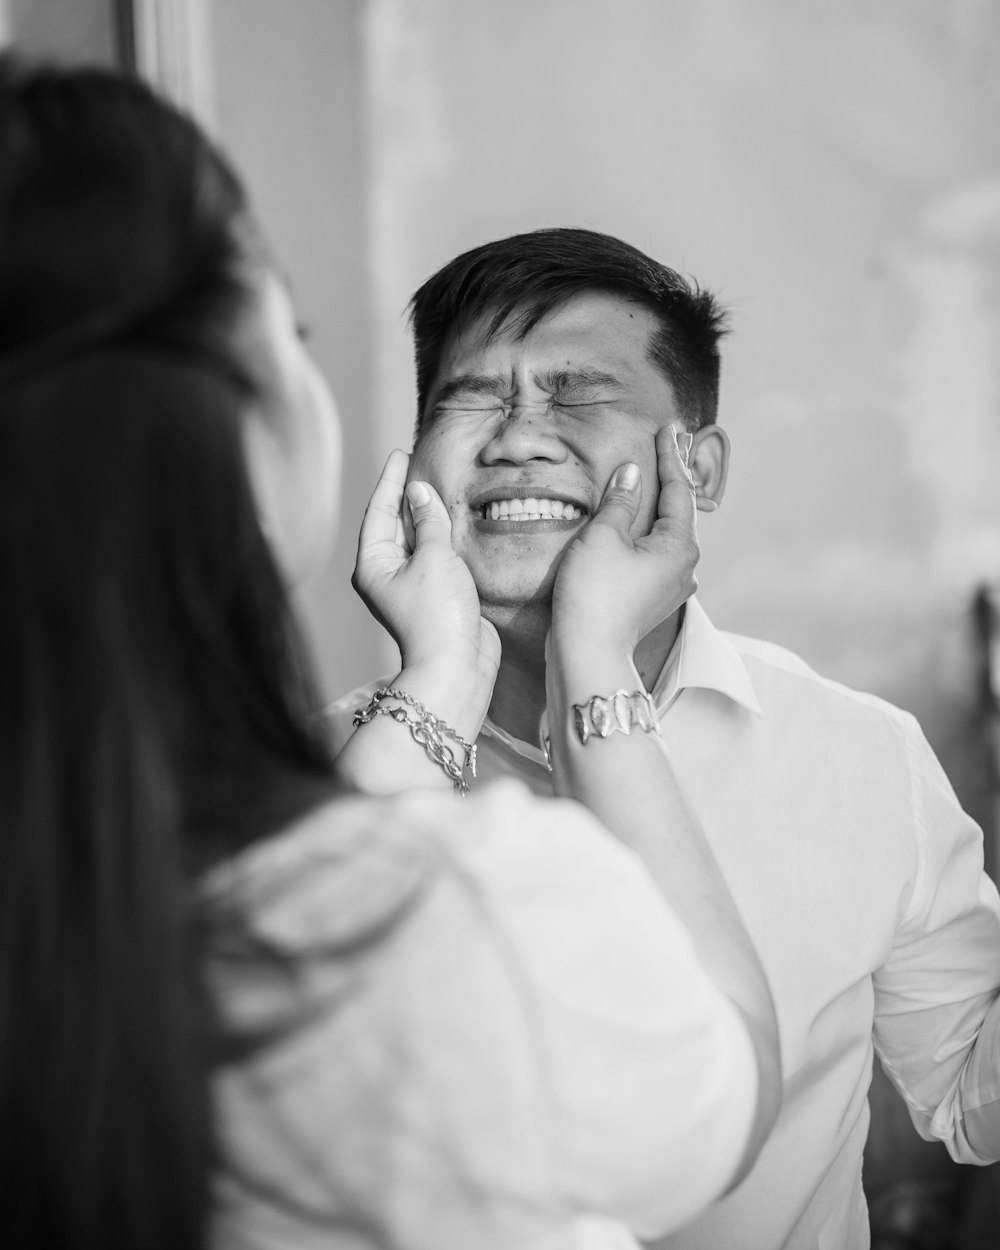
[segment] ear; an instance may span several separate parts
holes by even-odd
[[[694,433],[692,446],[688,458],[688,465],[695,484],[698,510],[707,512],[714,511],[720,504],[724,495],[729,466],[730,442],[724,430],[714,423],[703,427]]]

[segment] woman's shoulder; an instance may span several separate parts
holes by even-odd
[[[244,849],[241,853],[215,866],[198,884],[199,902],[211,913],[239,918],[240,928],[267,943],[270,948],[293,954],[322,944],[326,948],[357,941],[404,912],[454,866],[462,841],[502,829],[509,818],[520,819],[525,801],[536,802],[519,783],[500,783],[469,802],[462,802],[451,791],[423,790],[391,796],[345,796],[329,801],[286,828]]]
[[[370,931],[380,929],[427,887],[436,871],[434,841],[410,820],[400,799],[345,797],[326,802],[292,825],[247,847],[238,855],[215,866],[198,884],[199,903],[211,914],[237,919],[240,930],[274,950],[293,955],[321,946],[327,948],[356,943]]]
[[[199,901],[213,912],[239,917],[240,927],[273,949],[292,954],[356,943],[401,919],[430,894],[489,895],[500,902],[546,891],[559,880],[566,886],[590,881],[605,892],[616,878],[635,874],[634,859],[580,805],[568,800],[539,799],[517,780],[492,782],[465,800],[446,790],[418,790],[388,797],[348,796],[326,803],[295,824],[216,866],[199,884]]]

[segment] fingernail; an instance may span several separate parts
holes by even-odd
[[[412,508],[426,505],[430,500],[430,494],[427,486],[424,482],[418,481],[412,481],[407,486],[407,497]]]
[[[693,444],[693,434],[690,432],[683,432],[679,437],[679,446],[685,462],[688,461]]]
[[[623,489],[630,492],[635,490],[639,484],[640,475],[638,467],[632,462],[619,468],[616,472],[614,482],[616,488]]]

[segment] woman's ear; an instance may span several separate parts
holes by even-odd
[[[715,424],[709,424],[694,432],[692,445],[688,460],[688,466],[694,480],[698,510],[707,512],[715,510],[721,502],[724,494],[728,471],[730,451],[730,442],[724,430]]]

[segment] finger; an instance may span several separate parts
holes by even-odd
[[[376,545],[386,543],[398,546],[401,533],[401,510],[409,456],[404,452],[396,448],[389,455],[365,512],[360,530],[358,549],[360,554]]]
[[[481,617],[481,636],[484,640],[488,640],[488,649],[495,651],[498,656],[501,650],[501,642],[498,631],[493,623],[484,617]]]
[[[439,545],[451,549],[451,520],[447,509],[437,492],[427,481],[410,481],[406,488],[406,497],[412,517],[415,535],[414,546],[415,555],[424,547]]]
[[[612,475],[600,504],[590,524],[605,524],[609,525],[627,537],[637,514],[641,498],[641,481],[639,467],[631,462],[619,466]]]
[[[496,669],[499,665],[502,654],[502,646],[497,629],[491,622],[481,617],[480,628],[480,651],[487,664]]]
[[[689,531],[694,529],[696,495],[694,481],[686,462],[694,437],[686,431],[679,436],[673,424],[658,429],[656,437],[657,464],[660,483],[656,528],[665,528],[675,531]]]

